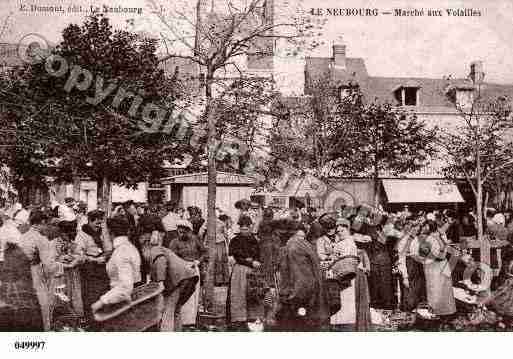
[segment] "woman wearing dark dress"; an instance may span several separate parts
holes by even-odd
[[[277,272],[279,265],[279,257],[278,259],[280,245],[279,240],[273,233],[273,213],[272,209],[268,208],[263,211],[263,218],[258,227],[257,235],[258,237],[262,261],[262,270],[265,274],[266,280],[269,286],[274,286],[275,278],[275,273]]]
[[[404,233],[397,246],[399,255],[397,267],[402,278],[401,284],[401,309],[405,311],[409,311],[413,310],[423,303],[427,302],[426,285],[423,263],[415,258],[418,252],[419,236],[424,236],[420,233],[420,224],[416,223],[410,223],[405,229]]]
[[[394,285],[392,269],[393,265],[392,257],[390,251],[390,247],[387,241],[394,240],[393,237],[386,237],[379,225],[378,226],[368,226],[368,233],[372,239],[372,242],[368,244],[366,249],[370,262],[369,289],[370,289],[371,307],[378,309],[385,309],[389,310],[394,309]]]
[[[104,211],[95,210],[88,213],[88,223],[83,225],[79,230],[75,239],[75,251],[80,257],[80,265],[79,265],[81,281],[81,289],[84,311],[87,319],[92,319],[91,305],[99,299],[101,295],[108,291],[110,287],[110,282],[106,268],[106,262],[111,254],[111,250],[110,246],[106,244],[102,232],[102,225],[104,218]]]
[[[205,221],[205,220],[202,216],[201,210],[197,207],[193,206],[186,208],[189,213],[189,220],[192,224],[193,227],[192,232],[194,235],[198,235],[200,230],[203,225]]]
[[[260,306],[256,303],[248,303],[247,292],[248,283],[247,276],[252,273],[254,269],[258,269],[261,265],[259,244],[256,238],[251,232],[252,220],[246,216],[242,216],[239,220],[240,233],[231,240],[229,247],[229,255],[236,260],[231,275],[227,298],[227,322],[237,329],[244,329],[249,321],[256,319],[264,313],[259,313]]]

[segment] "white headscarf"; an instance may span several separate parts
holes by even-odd
[[[58,211],[59,220],[64,221],[74,221],[76,218],[76,216],[72,208],[71,208],[66,205],[60,205]]]
[[[17,211],[21,210],[22,209],[22,205],[19,203],[15,203],[7,212],[6,214],[11,218],[13,218]]]
[[[14,222],[18,225],[22,225],[28,223],[29,221],[29,213],[27,210],[23,209],[22,209],[18,211],[14,218]]]
[[[498,225],[505,225],[505,216],[503,214],[499,213],[496,213],[492,219],[493,222]]]

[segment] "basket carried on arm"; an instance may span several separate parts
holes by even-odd
[[[329,265],[328,269],[327,276],[337,281],[342,282],[354,279],[356,276],[360,260],[358,256],[349,255],[338,258]]]

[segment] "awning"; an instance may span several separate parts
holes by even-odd
[[[431,180],[385,179],[382,183],[388,199],[388,203],[462,203],[464,201],[455,183],[447,180]]]

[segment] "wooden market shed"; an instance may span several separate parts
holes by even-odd
[[[180,207],[196,206],[201,209],[205,218],[207,211],[207,191],[208,177],[207,172],[202,172],[198,173],[177,175],[160,179],[160,182],[166,190],[166,199],[178,203]],[[218,171],[216,181],[217,185],[216,200],[216,206],[235,219],[239,211],[234,207],[235,202],[244,198],[249,199],[253,193],[256,181],[253,177],[239,174]]]

